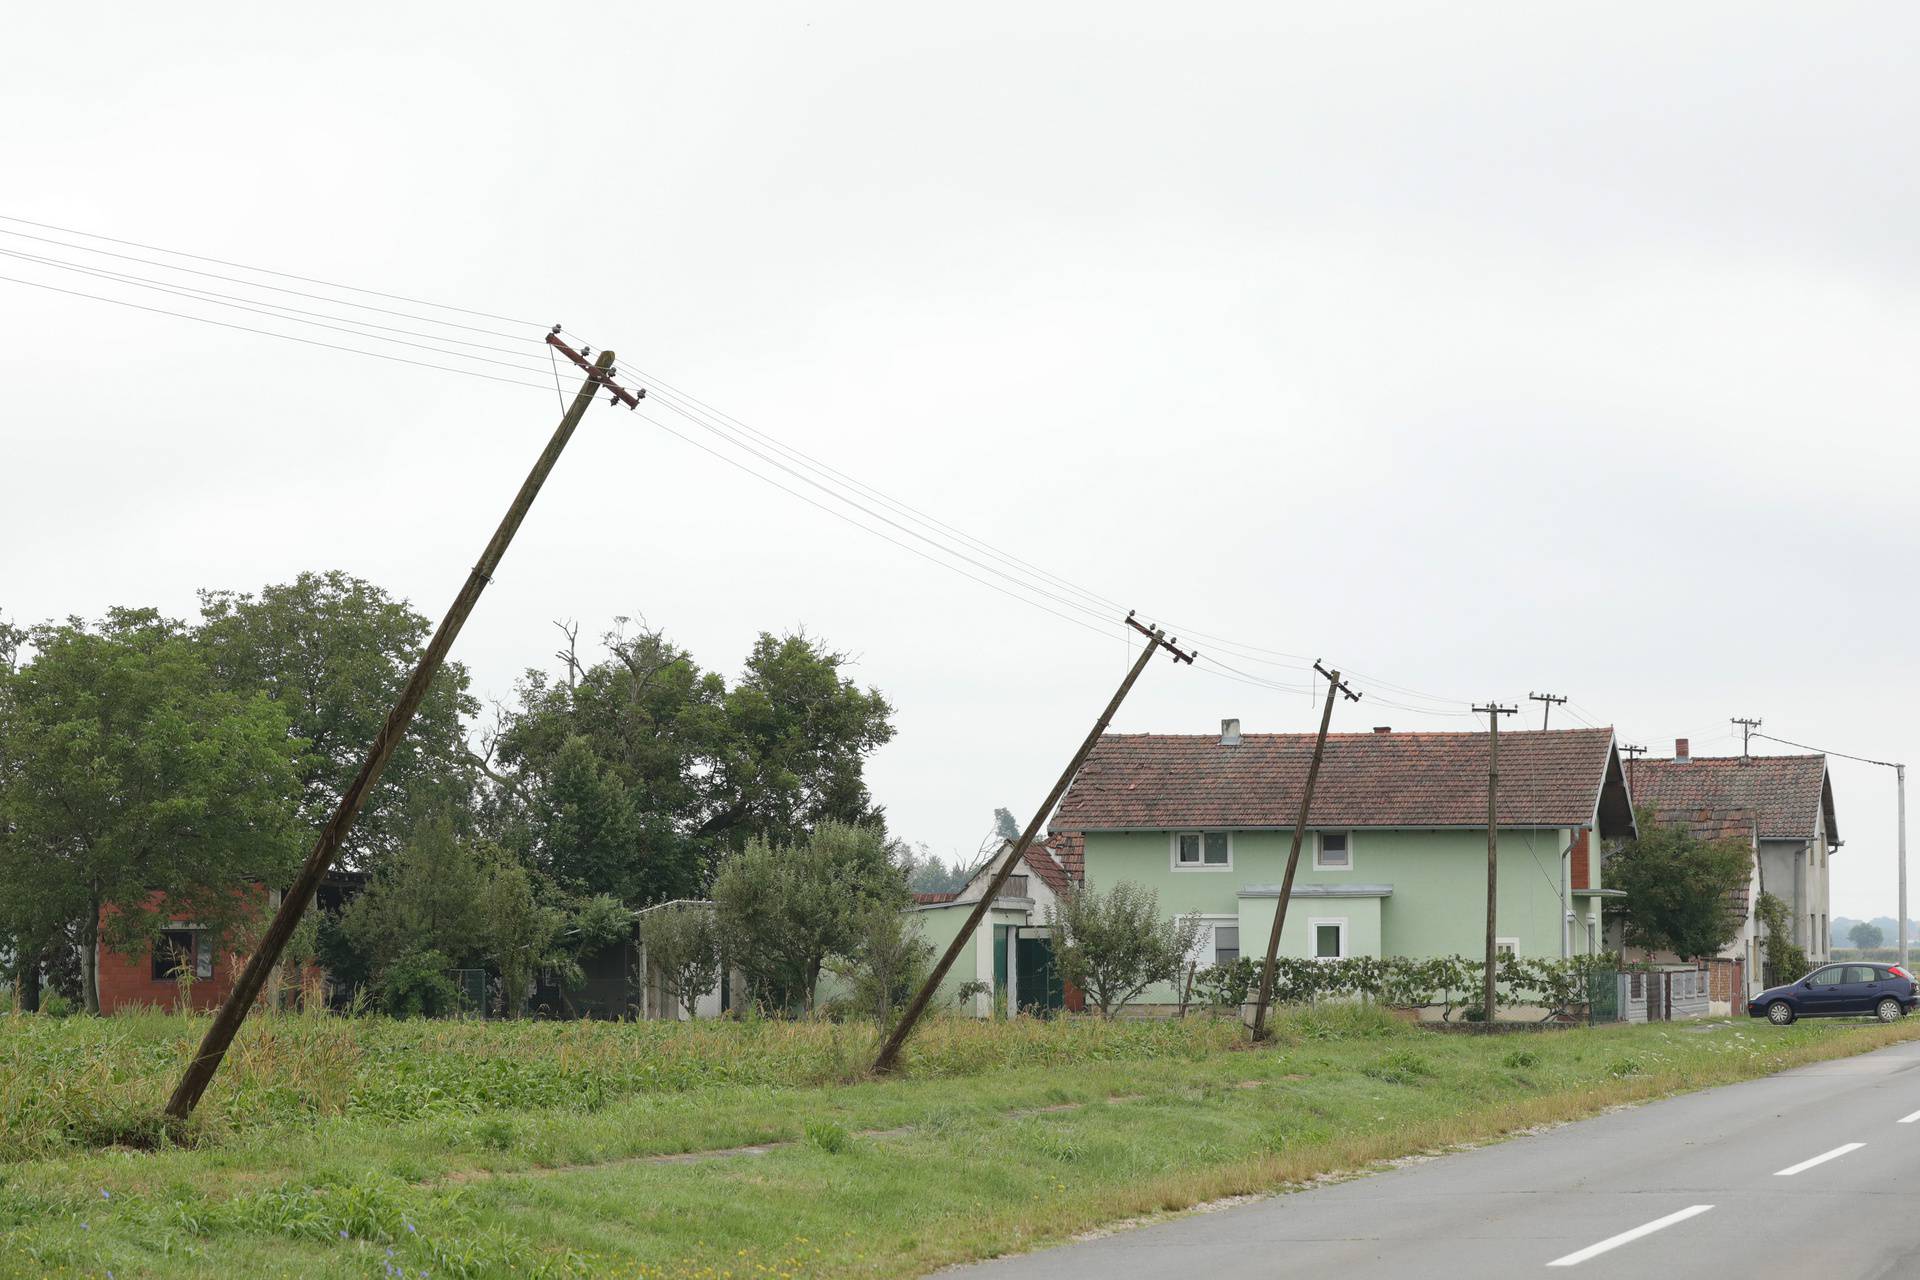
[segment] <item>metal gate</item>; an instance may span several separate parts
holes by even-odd
[[[1595,970],[1589,972],[1586,977],[1589,1024],[1611,1023],[1622,1020],[1622,1002],[1620,996],[1621,975],[1615,970]]]

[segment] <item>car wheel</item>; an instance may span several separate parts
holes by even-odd
[[[1767,1011],[1768,1020],[1774,1025],[1784,1026],[1793,1022],[1796,1016],[1791,1006],[1783,1000],[1776,1000],[1769,1005]]]
[[[1897,1000],[1890,997],[1879,1001],[1876,1007],[1876,1015],[1882,1023],[1891,1023],[1899,1020],[1905,1015],[1902,1007]]]

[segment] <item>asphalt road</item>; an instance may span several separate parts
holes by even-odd
[[[1542,1133],[1329,1186],[1280,1196],[951,1272],[975,1280],[1132,1280],[1137,1277],[1256,1277],[1474,1278],[1522,1275],[1604,1277],[1815,1277],[1826,1280],[1920,1274],[1920,1041],[1600,1116]]]

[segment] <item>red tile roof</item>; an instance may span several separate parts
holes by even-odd
[[[1084,836],[1079,831],[1052,829],[1044,842],[1064,874],[1070,881],[1079,882],[1084,876]]]
[[[958,897],[958,892],[916,892],[912,895],[916,905],[935,905],[952,901]]]
[[[1064,892],[1070,887],[1068,875],[1056,858],[1046,841],[1036,841],[1029,849],[1024,861],[1031,871],[1041,879],[1056,894]]]
[[[1295,820],[1314,741],[1314,734],[1246,734],[1238,745],[1224,746],[1216,735],[1107,735],[1097,744],[1061,804],[1053,826],[1060,832],[1191,827],[1289,827]],[[1484,826],[1487,809],[1488,735],[1483,733],[1355,733],[1330,735],[1309,821],[1314,827]],[[1499,822],[1514,825],[1577,826],[1591,821],[1614,755],[1611,728],[1510,732],[1501,733]],[[1077,848],[1069,871],[1079,875]]]
[[[1832,798],[1824,755],[1796,755],[1792,756],[1696,757],[1686,760],[1642,758],[1629,769],[1629,787],[1635,806],[1651,804],[1659,811],[1698,809],[1752,809],[1757,814],[1761,839],[1812,839],[1823,807],[1828,811],[1828,840],[1839,838],[1832,819]]]

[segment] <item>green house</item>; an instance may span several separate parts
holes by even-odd
[[[1049,851],[1070,879],[1099,887],[1131,880],[1155,890],[1166,913],[1203,917],[1196,965],[1265,954],[1314,742],[1313,734],[1240,734],[1238,721],[1225,721],[1220,735],[1108,734],[1097,744],[1053,817]],[[1376,731],[1329,735],[1280,943],[1280,954],[1300,957],[1477,955],[1485,948],[1489,734]],[[1633,813],[1611,728],[1502,732],[1499,740],[1497,936],[1501,947],[1526,956],[1563,957],[1603,948],[1604,847],[1633,832]],[[1171,1002],[1177,993],[1163,989],[1148,1002]]]

